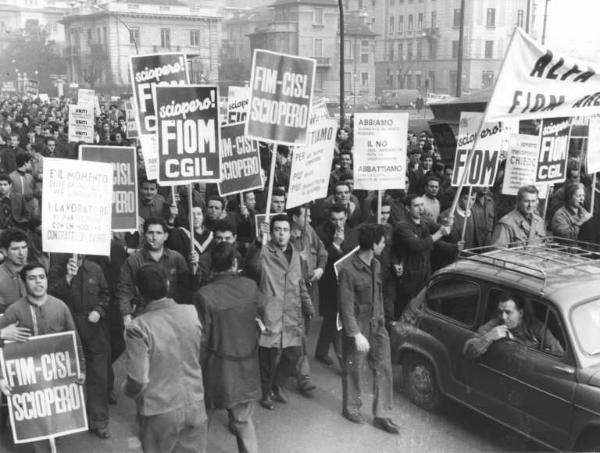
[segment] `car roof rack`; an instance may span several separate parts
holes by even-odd
[[[600,272],[600,261],[593,263],[600,258],[600,245],[586,242],[550,236],[537,241],[531,245],[520,242],[511,243],[501,247],[489,246],[463,250],[459,255],[459,259],[488,264],[492,266],[505,269],[538,279],[542,282],[541,294],[545,291],[546,282],[549,275],[567,268],[571,271],[575,268],[579,272],[597,276]]]

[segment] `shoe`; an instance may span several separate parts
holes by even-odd
[[[278,386],[274,386],[273,391],[273,400],[277,402],[285,404],[288,403],[288,398],[284,391],[282,387]]]
[[[342,414],[346,419],[354,423],[359,424],[364,424],[365,420],[361,413],[357,412],[353,412],[343,411]]]
[[[269,410],[273,410],[274,409],[274,405],[272,397],[270,394],[266,394],[268,395],[263,395],[263,396],[259,402],[260,405],[264,408]]]
[[[91,431],[93,434],[102,439],[107,439],[111,437],[111,436],[107,428],[92,428]]]
[[[375,418],[373,421],[373,426],[377,428],[387,432],[391,434],[399,434],[399,426],[397,425],[388,418]]]
[[[298,386],[300,393],[304,396],[312,396],[312,392],[316,389],[316,385],[311,380],[310,376],[304,376],[298,380]]]
[[[320,355],[316,355],[315,358],[315,360],[319,362],[328,367],[330,367],[334,365],[334,361],[327,355],[322,356]]]
[[[111,391],[109,394],[108,399],[108,403],[111,405],[116,405],[117,403],[117,398],[114,392]]]

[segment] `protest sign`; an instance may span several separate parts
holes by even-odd
[[[0,350],[0,358],[3,375],[12,389],[11,395],[7,397],[13,438],[15,443],[31,442],[88,430],[83,386],[76,383],[76,379],[81,375],[74,331],[29,337],[27,342],[7,342]]]
[[[91,89],[87,89],[79,88],[78,91],[78,102],[77,100],[78,105],[95,107],[96,100],[95,99],[95,90]]]
[[[540,137],[535,135],[519,134],[513,134],[511,138],[506,163],[502,189],[502,194],[507,195],[517,195],[519,188],[528,185],[534,185],[536,180],[536,174]],[[546,184],[542,184],[538,189],[545,188]]]
[[[158,180],[159,167],[158,158],[158,147],[156,135],[139,135],[138,140],[139,138],[147,179],[152,180]]]
[[[126,138],[129,139],[137,138],[138,136],[137,125],[135,119],[135,114],[133,109],[126,109]]]
[[[109,163],[113,166],[113,188],[112,211],[112,224],[111,228],[113,232],[132,231],[137,230],[138,226],[138,202],[137,189],[138,185],[137,176],[136,151],[134,147],[116,146],[97,146],[85,145],[80,148],[79,160]]]
[[[486,121],[493,121],[511,117],[523,119],[528,118],[532,119],[565,116],[580,116],[600,113],[600,64],[582,62],[543,46],[534,40],[520,28],[516,28],[505,56],[504,61],[486,111]]]
[[[220,196],[225,196],[256,189],[263,188],[263,183],[261,173],[260,154],[258,142],[247,138],[244,134],[244,123],[238,123],[221,127],[221,156],[222,160],[221,169],[221,182],[217,183]]]
[[[251,78],[251,84],[250,107],[246,123],[246,135],[257,140],[288,145],[304,145],[307,141],[307,132],[315,73],[316,63],[314,59],[300,57],[267,51],[260,49],[255,49],[253,59]]]
[[[92,162],[53,158],[45,158],[43,168],[42,233],[43,252],[73,253],[110,256],[113,178],[113,166],[106,163]]]
[[[130,57],[130,66],[138,130],[140,135],[154,135],[156,131],[156,124],[155,107],[153,95],[153,87],[157,85],[184,85],[188,83],[188,75],[185,54],[181,53],[165,53],[161,54],[138,55]]]
[[[334,153],[337,125],[335,121],[323,116],[321,108],[311,111],[311,117],[308,132],[309,138],[307,146],[297,147],[293,151],[288,194],[286,205],[287,209],[307,203],[313,200],[326,197],[330,176],[330,171]]]
[[[89,105],[77,105],[69,104],[68,133],[68,138],[69,142],[80,142],[93,143],[95,131],[94,130],[94,111],[93,104]]]
[[[46,93],[40,93],[39,96],[40,101],[43,103],[49,103],[50,99],[49,100],[49,95]]]
[[[14,82],[10,81],[6,82],[2,82],[2,85],[0,89],[0,94],[5,95],[11,95],[16,94],[17,91]]]
[[[503,140],[503,128],[500,122],[484,124],[478,139],[476,140],[483,114],[475,112],[461,112],[457,144],[452,181],[452,186],[459,186],[467,166],[468,154],[472,153],[466,181],[464,186],[483,187],[488,187],[493,185],[496,177]],[[475,144],[476,148],[472,149]]]
[[[560,118],[549,118],[543,120],[536,173],[536,182],[553,183],[565,180],[568,155],[569,138],[571,122],[567,116]]]
[[[356,113],[354,119],[354,139],[355,149],[361,151],[354,153],[354,189],[374,190],[397,189],[404,189],[405,185],[408,117],[408,113]]]
[[[595,173],[600,171],[600,116],[596,116],[589,119],[589,131],[587,151],[587,173]]]
[[[232,123],[245,122],[248,113],[250,93],[250,87],[246,87],[228,86],[227,113],[227,122],[231,124]]]
[[[218,182],[221,177],[221,163],[219,138],[220,134],[218,110],[218,86],[195,86],[191,85],[177,86],[166,86],[156,85],[154,95],[156,104],[158,157],[159,165],[158,180],[160,184],[179,185],[202,181],[207,182]]]
[[[39,81],[37,80],[32,79],[28,79],[25,84],[25,93],[30,96],[32,97],[36,97],[39,93]]]

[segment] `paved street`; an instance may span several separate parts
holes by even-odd
[[[408,452],[446,452],[519,451],[541,450],[541,447],[457,404],[448,402],[442,412],[435,414],[426,412],[408,402],[403,393],[400,367],[394,367],[395,385],[395,403],[394,418],[403,428],[400,436],[389,435],[368,425],[354,425],[341,417],[341,384],[338,367],[329,368],[313,363],[313,378],[318,387],[313,398],[307,399],[298,394],[291,382],[288,386],[289,404],[285,405],[277,404],[275,411],[268,411],[258,406],[255,413],[260,451],[264,453],[298,453],[321,452],[333,453]],[[134,403],[120,394],[118,406],[111,406],[111,440],[101,440],[87,433],[69,436],[59,440],[58,452],[87,453],[111,452],[116,453],[141,452],[136,435]],[[209,429],[209,453],[231,453],[237,451],[235,439],[227,432],[225,411],[213,413]],[[0,442],[0,453],[28,452],[30,448],[10,446],[5,434]],[[371,395],[367,393],[364,398],[364,414],[370,416]],[[313,351],[318,324],[312,326],[311,347]],[[119,389],[124,377],[120,360],[118,364]]]

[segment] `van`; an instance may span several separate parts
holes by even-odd
[[[415,108],[417,99],[421,96],[419,91],[415,89],[398,89],[396,90],[383,90],[381,97],[381,107],[383,108],[404,109]]]

